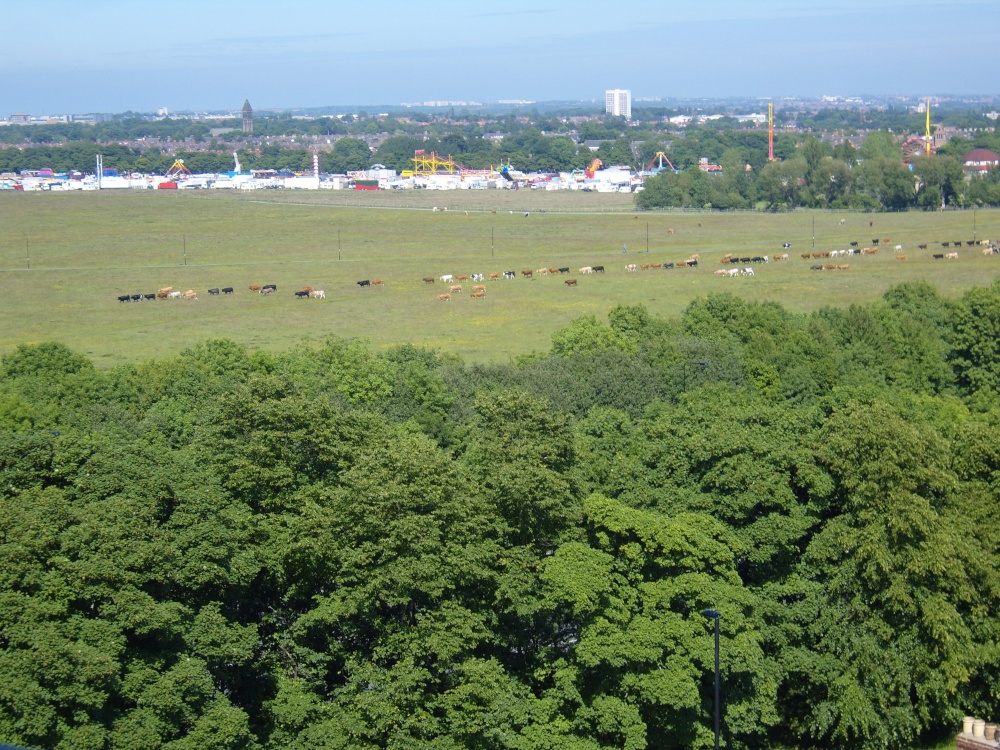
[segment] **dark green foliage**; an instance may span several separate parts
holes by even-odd
[[[713,623],[699,613],[709,607],[722,613],[723,736],[727,747],[902,749],[947,732],[967,713],[996,718],[1000,602],[1000,435],[997,283],[949,301],[921,282],[890,288],[881,302],[802,315],[723,293],[694,301],[678,320],[654,320],[642,306],[616,306],[604,320],[579,318],[554,336],[552,350],[506,365],[465,365],[457,358],[407,345],[380,354],[361,341],[332,339],[279,354],[256,353],[228,341],[207,341],[171,358],[103,372],[60,344],[21,346],[0,363],[0,742],[55,748],[475,748],[684,748],[712,746]],[[802,164],[807,173],[830,166],[823,144],[810,143]],[[865,142],[871,159],[888,144]]]

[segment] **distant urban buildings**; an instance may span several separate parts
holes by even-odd
[[[615,116],[620,116],[631,120],[631,90],[614,89],[606,91],[605,95],[606,113]]]

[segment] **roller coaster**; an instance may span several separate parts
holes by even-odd
[[[462,176],[486,176],[493,177],[496,173],[492,167],[488,169],[474,169],[466,167],[453,160],[450,156],[446,158],[439,157],[433,150],[429,155],[423,149],[415,151],[412,160],[414,164],[413,175],[425,176],[447,174],[458,174]]]

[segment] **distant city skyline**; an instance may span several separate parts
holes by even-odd
[[[751,5],[734,0],[707,0],[697,4],[632,0],[613,8],[593,0],[540,4],[511,0],[499,11],[456,0],[429,0],[422,4],[384,0],[373,15],[368,6],[327,4],[312,0],[286,0],[279,10],[261,0],[218,0],[208,3],[180,0],[147,9],[119,0],[37,0],[5,7],[5,24],[14,40],[0,61],[0,115],[171,110],[237,110],[247,97],[258,110],[446,100],[473,102],[579,100],[601,102],[602,92],[618,86],[632,91],[633,101],[661,97],[774,97],[869,93],[912,95],[996,95],[1000,89],[989,58],[987,29],[1000,27],[1000,4],[994,0],[839,0],[831,5],[813,0],[762,0]]]

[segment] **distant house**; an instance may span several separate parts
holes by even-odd
[[[988,149],[980,148],[971,151],[962,156],[962,164],[965,169],[969,171],[977,171],[981,172],[1000,166],[1000,155]]]

